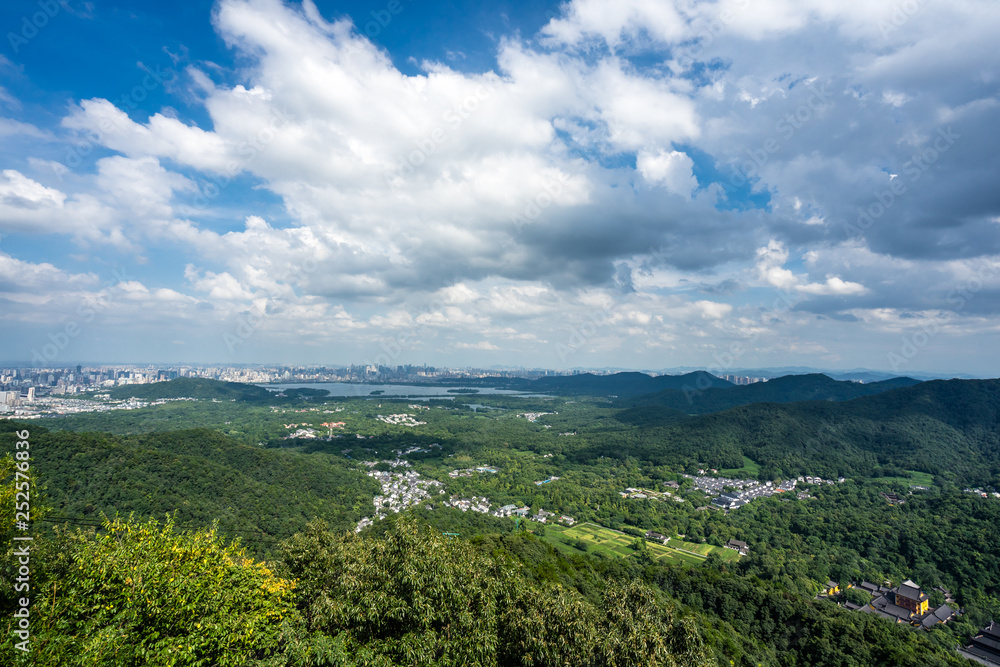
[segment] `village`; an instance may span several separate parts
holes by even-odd
[[[707,476],[702,469],[698,476],[683,474],[684,478],[692,480],[694,490],[700,491],[706,495],[719,494],[711,500],[713,506],[728,511],[737,509],[758,498],[769,497],[775,494],[794,491],[799,483],[814,485],[842,483],[847,480],[841,476],[836,482],[812,476],[800,476],[794,479],[781,481],[776,484],[772,481],[762,482],[757,480]],[[665,485],[680,488],[677,483],[666,482]],[[800,493],[798,497],[802,499],[809,496]]]
[[[380,482],[382,494],[373,498],[376,520],[385,518],[387,512],[398,513],[431,497],[431,491],[436,489],[437,494],[445,494],[441,482],[422,477],[416,471],[396,472],[373,470],[367,474]],[[365,527],[374,523],[370,517],[363,517],[355,528],[355,532],[359,532]],[[393,467],[409,467],[409,462],[398,459],[387,462]],[[363,465],[375,466],[376,462],[367,462]]]
[[[416,420],[413,415],[403,413],[398,414],[392,414],[387,416],[379,415],[375,416],[378,420],[388,424],[414,427],[419,425],[426,424],[426,422]]]
[[[535,423],[540,417],[551,414],[559,414],[554,412],[527,412],[525,413],[520,413],[516,416],[520,417],[524,417],[530,422]]]
[[[363,517],[355,527],[355,532],[359,532],[376,521],[382,519],[390,513],[398,513],[429,499],[437,500],[437,496],[445,494],[445,489],[440,481],[425,478],[415,471],[400,472],[373,470],[367,473],[381,484],[381,494],[373,497],[374,517]],[[510,504],[491,511],[495,504],[488,497],[476,496],[468,498],[452,495],[445,499],[438,501],[442,507],[451,507],[464,511],[471,511],[503,518],[510,517],[530,519],[543,524],[556,515],[541,508],[534,515],[530,515],[530,508]],[[409,453],[430,451],[414,446],[404,450],[396,450],[397,458],[383,462],[394,468],[408,468],[413,465],[402,457]],[[474,468],[453,470],[448,473],[450,478],[469,477],[476,473],[496,474],[499,470],[491,466],[478,466]],[[573,517],[562,515],[555,520],[571,527],[576,521]],[[373,469],[380,461],[361,461],[360,464]],[[536,484],[560,479],[553,477]],[[436,442],[429,447],[441,447]],[[436,504],[428,504],[428,508],[433,509]]]

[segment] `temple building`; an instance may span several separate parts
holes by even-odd
[[[1000,665],[1000,626],[994,620],[989,625],[983,628],[977,636],[973,637],[969,646],[959,652],[984,664],[995,665]]]
[[[947,623],[959,614],[945,603],[932,611],[929,606],[930,596],[920,589],[919,585],[910,580],[906,580],[899,587],[887,588],[864,581],[856,587],[872,594],[874,598],[870,604],[859,607],[850,607],[864,613],[872,613],[897,623],[907,623],[928,630],[939,623]]]
[[[894,591],[894,602],[898,606],[908,610],[915,615],[923,615],[929,610],[929,596],[924,592],[920,588],[916,583],[910,580],[906,580]]]

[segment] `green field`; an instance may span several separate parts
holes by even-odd
[[[734,478],[756,478],[760,471],[760,466],[758,463],[746,456],[743,456],[744,464],[742,468],[736,469],[719,469],[718,474],[722,476]]]
[[[933,475],[929,473],[908,470],[909,477],[894,477],[876,478],[880,482],[897,482],[910,485],[918,485],[925,486],[930,488],[934,487]]]
[[[545,528],[545,539],[561,551],[569,553],[581,551],[566,542],[580,540],[588,545],[587,552],[608,557],[626,557],[636,554],[631,546],[636,538],[621,532],[591,523],[585,523],[570,527],[549,524]],[[706,544],[697,544],[684,541],[674,537],[667,546],[657,543],[647,542],[647,548],[655,560],[697,566],[703,562],[709,553],[716,551],[724,560],[735,560],[739,557],[735,551]]]

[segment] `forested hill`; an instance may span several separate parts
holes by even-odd
[[[589,373],[567,376],[545,377],[530,381],[524,381],[518,384],[517,388],[526,390],[551,393],[562,395],[583,395],[629,397],[657,392],[668,389],[679,390],[689,387],[713,387],[722,390],[736,386],[729,382],[703,371],[698,371],[678,376],[664,375],[654,377],[641,372],[622,372],[609,375],[597,375]]]
[[[274,401],[274,393],[256,385],[199,378],[180,377],[169,381],[138,385],[126,385],[114,388],[110,393],[112,398],[123,399],[132,397],[151,400],[166,398],[185,398],[231,400],[254,403]]]
[[[32,467],[43,472],[47,501],[54,516],[80,517],[136,513],[141,516],[162,518],[168,512],[176,512],[179,525],[205,527],[218,519],[221,532],[228,537],[240,537],[257,552],[274,546],[278,540],[304,528],[308,521],[320,518],[341,530],[353,527],[378,490],[378,485],[343,459],[267,449],[244,444],[210,429],[195,429],[126,436],[97,433],[51,432],[32,424]],[[13,451],[13,422],[0,423],[0,444],[8,451]]]
[[[1000,484],[1000,380],[936,380],[843,402],[817,401],[782,404],[755,403],[645,431],[640,445],[612,438],[588,451],[588,455],[631,456],[676,461],[679,456],[718,468],[740,468],[744,454],[761,464],[766,477],[784,477],[802,474],[865,476],[902,473],[904,469],[924,471],[964,483]],[[617,420],[639,426],[647,426],[661,407],[637,407],[619,412]]]
[[[705,414],[759,402],[784,403],[819,400],[842,401],[881,393],[889,390],[916,385],[920,381],[906,377],[901,377],[874,383],[862,383],[834,380],[823,374],[786,375],[766,382],[722,388],[713,387],[699,379],[679,388],[669,388],[653,393],[622,399],[618,402],[619,407],[660,406],[690,414]]]

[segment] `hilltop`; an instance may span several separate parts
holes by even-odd
[[[618,401],[620,408],[659,406],[689,414],[707,414],[754,403],[785,403],[820,400],[831,401],[843,401],[919,384],[918,380],[906,377],[900,377],[873,383],[864,383],[835,380],[824,374],[785,375],[769,381],[737,386],[728,383],[724,388],[706,383],[702,376],[680,387],[669,387],[657,392],[632,397]]]
[[[668,461],[691,456],[716,468],[740,468],[745,455],[761,464],[766,477],[801,474],[809,470],[824,476],[856,475],[877,476],[880,471],[891,472],[912,469],[934,474],[944,473],[969,482],[1000,483],[1000,380],[935,380],[844,401],[825,400],[788,403],[752,403],[651,429],[641,442],[624,443],[613,437],[579,455],[639,456]],[[649,426],[651,408],[637,407],[618,412],[616,420],[637,426]]]
[[[273,547],[276,540],[303,529],[310,520],[322,519],[341,529],[351,528],[361,515],[356,506],[377,492],[377,485],[342,459],[268,449],[244,444],[213,430],[201,428],[125,436],[102,433],[51,432],[36,426],[31,429],[33,437],[33,465],[44,472],[48,501],[57,516],[81,517],[115,512],[160,518],[173,511],[180,525],[208,526],[216,519],[223,534],[232,537],[239,536],[255,547]],[[5,421],[0,433],[13,425]]]
[[[266,389],[250,384],[222,381],[200,378],[181,377],[169,381],[137,385],[124,385],[110,390],[111,397],[116,399],[135,398],[151,400],[167,398],[187,398],[229,400],[258,403],[274,400],[274,394]]]
[[[608,375],[597,375],[588,373],[566,376],[545,377],[529,381],[522,381],[511,387],[523,390],[564,395],[584,395],[628,397],[654,393],[666,390],[682,390],[686,388],[709,387],[721,389],[735,387],[732,383],[703,371],[695,371],[688,374],[651,376],[641,372],[621,372]]]

